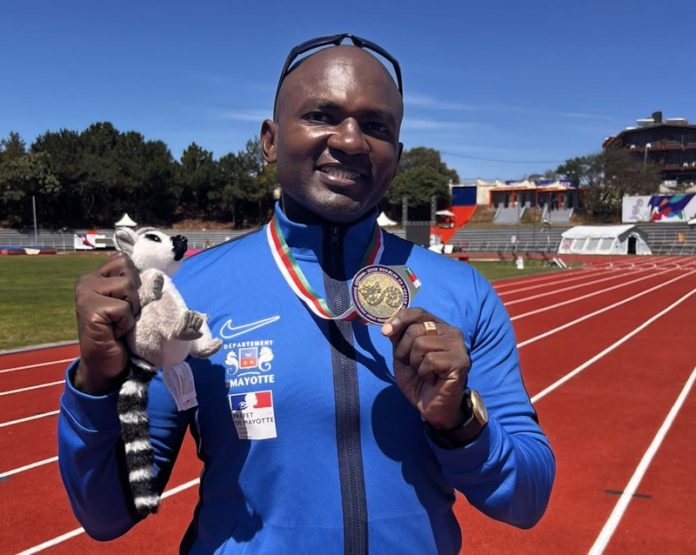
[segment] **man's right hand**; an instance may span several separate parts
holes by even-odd
[[[78,278],[75,288],[75,296],[80,354],[80,362],[75,374],[74,385],[79,390],[92,395],[101,395],[115,390],[127,365],[128,352],[124,338],[134,327],[135,317],[140,311],[138,292],[140,281],[138,272],[130,259],[125,254],[120,253],[111,257],[97,269]]]

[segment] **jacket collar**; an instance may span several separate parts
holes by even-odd
[[[347,270],[357,271],[365,253],[369,246],[376,226],[377,210],[372,211],[356,222],[349,224],[306,224],[292,221],[287,217],[278,203],[276,203],[274,213],[287,243],[296,259],[321,262],[323,257],[323,246],[325,237],[336,233],[343,239],[337,253],[342,251],[344,258],[344,263]]]

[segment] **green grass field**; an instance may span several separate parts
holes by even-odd
[[[76,277],[95,268],[107,258],[106,254],[87,253],[31,256],[0,256],[0,350],[76,339],[76,322],[74,308],[74,285]],[[528,262],[524,270],[517,270],[513,262],[475,262],[471,263],[476,267],[490,280],[550,270],[539,262]]]
[[[0,350],[33,345],[76,339],[76,323],[74,307],[74,284],[77,276],[96,267],[105,259],[105,254],[70,254],[27,256],[23,255],[7,256],[0,256]]]
[[[517,269],[514,261],[478,261],[474,260],[469,263],[476,268],[490,281],[507,278],[552,271],[557,271],[558,269],[547,265],[540,260],[525,261],[525,267],[521,270]]]

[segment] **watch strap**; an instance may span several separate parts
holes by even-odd
[[[440,429],[434,428],[431,424],[426,421],[423,422],[428,437],[437,445],[446,449],[454,449],[463,447],[474,441],[480,434],[487,423],[487,419],[479,418],[473,409],[472,396],[472,390],[465,389],[460,407],[464,420],[462,424],[453,428],[447,429]]]

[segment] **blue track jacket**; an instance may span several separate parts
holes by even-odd
[[[453,513],[454,487],[473,505],[491,517],[525,528],[534,525],[546,508],[555,472],[554,458],[523,385],[511,323],[492,286],[469,265],[448,259],[385,232],[382,265],[408,265],[423,284],[412,306],[420,306],[463,331],[472,364],[467,386],[479,391],[490,413],[490,423],[470,445],[447,451],[428,439],[417,411],[406,401],[393,380],[391,343],[376,326],[355,321],[335,323],[315,317],[289,287],[273,259],[264,228],[237,240],[229,241],[186,260],[174,281],[191,308],[208,314],[211,332],[223,340],[223,348],[208,360],[191,359],[199,406],[180,413],[159,375],[150,385],[149,412],[157,469],[163,488],[187,429],[195,439],[204,468],[200,480],[200,499],[181,547],[182,552],[200,554],[221,553],[369,553],[456,554],[461,546],[461,532]],[[115,393],[100,397],[85,395],[71,387],[74,365],[70,366],[59,419],[59,467],[76,516],[92,537],[104,540],[122,535],[137,522],[124,495]],[[350,279],[358,269],[375,227],[375,213],[346,228],[291,223],[277,206],[276,213],[290,248],[312,288],[340,311],[345,305]]]

